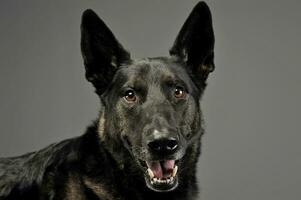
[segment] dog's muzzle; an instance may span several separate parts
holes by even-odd
[[[146,182],[148,187],[153,190],[159,192],[165,192],[170,191],[176,188],[178,184],[178,180],[177,175],[178,168],[176,160],[171,159],[177,151],[179,147],[178,139],[174,137],[159,137],[161,138],[154,139],[147,142],[148,149],[150,153],[155,156],[153,157],[158,159],[154,160],[146,160],[147,171],[145,176]]]

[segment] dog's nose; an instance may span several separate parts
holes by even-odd
[[[177,150],[178,146],[178,141],[177,139],[173,137],[168,137],[170,138],[161,138],[150,141],[149,141],[147,145],[148,145],[149,149],[155,153],[166,154],[171,154],[175,152]]]

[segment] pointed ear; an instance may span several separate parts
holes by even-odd
[[[170,50],[170,55],[178,57],[181,61],[185,62],[187,66],[189,71],[196,79],[197,84],[204,85],[206,81],[208,74],[213,71],[215,67],[213,57],[214,59],[214,36],[212,24],[212,19],[211,14],[209,8],[205,2],[199,2],[194,8],[186,21],[180,31],[177,37],[173,46]]]
[[[130,62],[130,54],[126,52],[116,39],[110,30],[105,24],[97,15],[94,11],[89,9],[84,12],[82,16],[81,31],[81,49],[85,67],[86,71],[86,76],[87,80],[93,84],[96,89],[96,93],[101,94],[107,88],[113,77],[116,71],[120,65],[125,63]]]

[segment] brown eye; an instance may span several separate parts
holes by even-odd
[[[135,102],[137,98],[136,97],[135,92],[133,90],[129,90],[125,92],[124,98],[127,102],[131,103]]]
[[[174,96],[177,98],[184,98],[186,94],[184,88],[180,87],[176,87],[174,92]]]

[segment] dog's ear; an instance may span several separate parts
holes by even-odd
[[[112,33],[102,20],[98,17],[96,13],[90,9],[84,11],[82,16],[81,31],[81,49],[83,57],[85,67],[86,71],[86,76],[87,80],[91,82],[96,88],[96,93],[100,94],[104,92],[104,91],[112,80],[115,73],[119,66],[122,64],[130,62],[130,54],[121,46]]]
[[[214,62],[214,34],[212,24],[212,20],[211,13],[209,8],[205,2],[199,2],[194,8],[186,21],[180,31],[177,37],[173,46],[170,50],[170,55],[178,57],[181,61],[185,62],[190,72],[196,79],[197,84],[204,85],[209,73],[213,71],[215,67]]]

